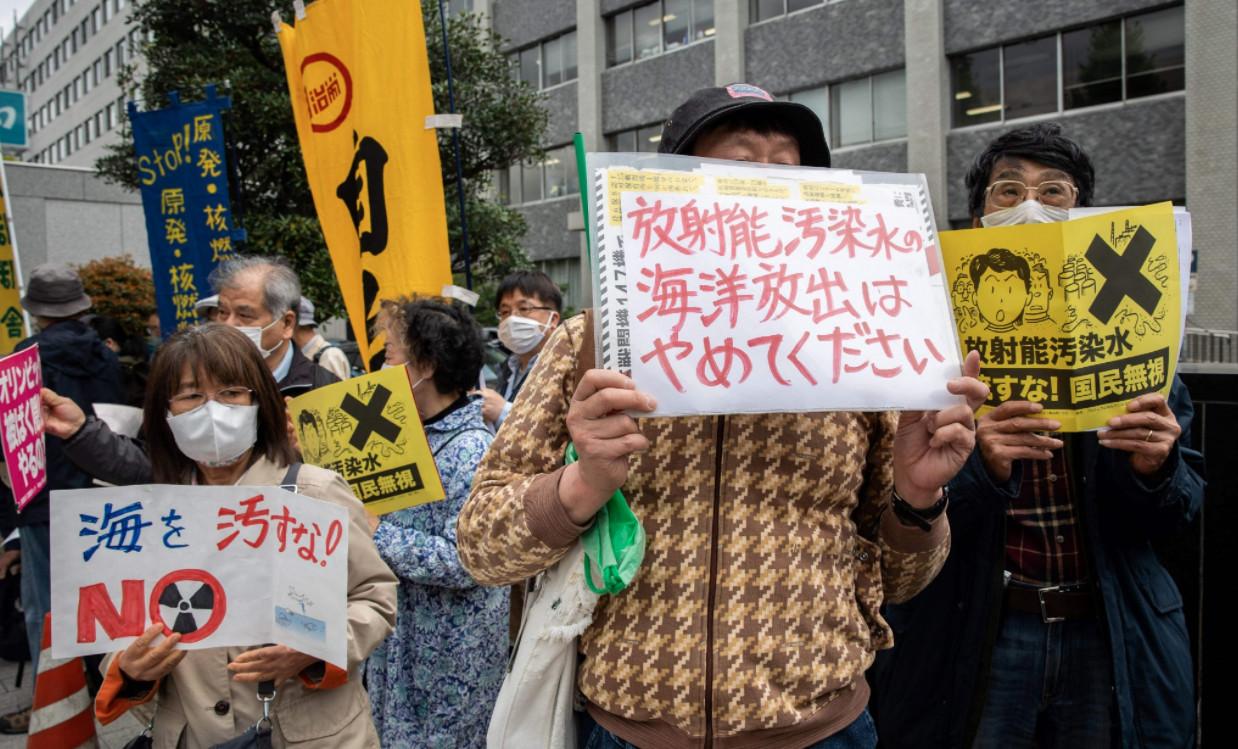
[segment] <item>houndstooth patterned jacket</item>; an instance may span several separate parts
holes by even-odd
[[[878,649],[892,646],[892,632],[878,611],[883,601],[904,601],[925,587],[939,570],[949,550],[949,531],[944,512],[927,532],[901,524],[887,508],[893,485],[891,455],[896,422],[894,413],[833,413],[642,419],[639,425],[651,448],[633,457],[624,495],[647,531],[648,543],[642,569],[631,586],[618,596],[603,598],[579,645],[583,656],[577,681],[595,719],[609,730],[640,746],[802,746],[839,731],[862,713],[869,693],[863,675]],[[556,493],[568,436],[565,419],[578,376],[578,357],[592,355],[592,326],[582,314],[555,331],[477,473],[469,499],[458,518],[458,546],[464,566],[482,584],[511,584],[528,578],[558,562],[584,529],[569,520]]]

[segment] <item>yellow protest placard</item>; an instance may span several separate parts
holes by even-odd
[[[300,145],[316,209],[363,360],[372,366],[381,354],[383,336],[374,334],[374,324],[382,299],[414,294],[437,295],[452,281],[444,199],[436,131],[425,126],[427,115],[435,115],[420,3],[403,0],[319,0],[305,7],[305,15],[292,26],[281,24],[278,36],[283,54]]]
[[[19,283],[5,205],[5,196],[0,195],[0,355],[12,353],[16,344],[26,337],[26,333],[20,300]]]
[[[980,413],[1009,400],[1026,400],[1044,404],[1043,416],[1059,420],[1066,432],[1088,431],[1104,426],[1108,419],[1124,412],[1127,401],[1149,392],[1168,394],[1175,370],[1181,335],[1179,259],[1172,204],[1165,203],[1057,223],[942,232],[942,254],[951,288],[953,310],[962,351],[978,350],[982,360],[981,378],[991,387],[990,399]]]
[[[305,462],[335,471],[345,478],[370,513],[382,514],[443,499],[445,495],[413,398],[412,390],[404,367],[393,367],[311,391],[291,401],[290,407]]]

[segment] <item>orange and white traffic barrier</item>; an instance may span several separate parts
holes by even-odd
[[[85,675],[85,665],[81,658],[56,659],[51,656],[51,616],[48,612],[44,620],[38,669],[35,682],[34,697],[27,742],[27,749],[73,749],[83,747],[97,747],[93,703],[89,695]]]

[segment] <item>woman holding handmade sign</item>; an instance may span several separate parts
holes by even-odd
[[[370,658],[366,673],[376,723],[384,746],[484,747],[487,724],[503,677],[508,641],[508,588],[482,588],[464,569],[456,547],[457,517],[469,493],[473,476],[493,437],[483,422],[481,400],[466,395],[476,384],[484,353],[479,330],[464,308],[433,301],[416,301],[405,305],[399,314],[414,397],[447,499],[400,510],[374,519],[374,542],[380,554],[400,578],[397,630]]]
[[[211,324],[176,335],[162,346],[152,366],[143,424],[155,482],[168,484],[267,486],[295,485],[298,493],[347,508],[349,521],[347,540],[347,671],[281,645],[178,650],[179,633],[161,639],[162,624],[152,627],[125,649],[108,658],[105,681],[96,701],[96,715],[103,724],[140,705],[153,704],[155,746],[208,747],[234,738],[256,724],[263,712],[254,688],[261,681],[275,681],[278,691],[272,714],[272,737],[274,746],[370,747],[378,744],[360,677],[361,663],[392,629],[395,615],[395,578],[376,552],[363,508],[342,478],[330,471],[299,463],[286,433],[285,404],[255,347],[242,333],[224,325]]]

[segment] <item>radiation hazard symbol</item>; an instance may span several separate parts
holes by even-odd
[[[156,583],[151,596],[151,621],[163,624],[165,637],[175,632],[181,634],[181,642],[187,644],[202,640],[214,632],[222,622],[226,612],[226,596],[219,581],[203,569],[184,569],[168,573]]]

